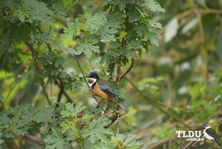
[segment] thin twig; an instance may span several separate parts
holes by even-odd
[[[153,149],[158,147],[164,144],[172,141],[178,138],[176,137],[178,136],[172,136],[172,137],[162,140],[156,143],[151,145],[147,148],[145,149]]]
[[[199,27],[201,39],[201,48],[200,50],[202,54],[204,66],[203,64],[203,72],[205,84],[209,83],[208,82],[208,66],[207,53],[207,49],[205,47],[205,36],[203,26],[201,15],[199,11],[198,10],[194,10],[195,13],[198,19],[199,23]]]
[[[37,60],[38,54],[34,49],[32,45],[28,42],[25,42],[27,46],[28,46],[32,53],[32,56],[36,65],[38,70],[40,71],[38,72],[42,72],[40,70],[40,66],[38,66],[38,62]],[[73,103],[73,102],[66,91],[63,89],[63,92],[62,92],[65,96],[68,101],[69,102]],[[59,77],[61,84],[61,86],[56,80],[55,84],[60,88],[61,91],[62,87],[62,82],[60,78]],[[47,46],[50,52],[51,51],[52,51],[51,45],[49,43],[45,43]],[[46,97],[47,97],[47,101],[49,102],[49,101],[46,90],[45,91],[43,90]],[[40,33],[42,33],[40,29],[39,28]],[[44,86],[43,83],[42,85]]]
[[[199,10],[200,13],[205,14],[222,14],[222,10],[212,9],[205,9],[203,10]]]
[[[42,80],[41,83],[40,83],[43,89],[43,92],[46,98],[49,105],[51,105],[51,100],[50,102],[48,94],[44,85],[44,82]]]
[[[121,56],[120,54],[118,61],[117,70],[116,83],[119,84],[121,72]]]
[[[137,129],[135,129],[129,132],[126,133],[129,134],[137,134],[141,131],[144,131],[145,129],[150,127],[155,124],[159,122],[163,119],[164,115],[162,114],[158,116],[154,119],[150,121],[149,119],[147,123],[146,121],[145,124],[141,126]]]
[[[52,53],[52,49],[50,44],[48,43],[46,43],[47,46],[50,52],[51,51]]]
[[[63,83],[60,77],[58,77],[58,81],[59,79],[60,83],[56,80],[55,83],[60,89],[61,94],[60,92],[58,95],[57,102],[60,102],[61,98],[60,100],[61,97],[59,97],[63,95],[61,93],[63,93],[66,98],[68,101],[68,102],[73,103],[73,102],[66,91],[64,89]],[[46,44],[50,52],[52,52],[52,49],[50,43],[46,43],[48,42],[44,43]],[[51,26],[50,25],[50,30],[48,34],[49,34],[51,30]],[[74,105],[75,107],[75,104]]]
[[[118,118],[118,114],[115,115],[109,118],[111,121],[111,123],[104,127],[105,129],[110,127],[113,123],[115,123]]]
[[[120,80],[124,78],[131,70],[133,67],[134,63],[134,59],[132,57],[131,62],[131,64],[129,68],[127,70],[120,78]]]
[[[27,42],[25,42],[27,46],[28,46],[31,51],[33,57],[36,58],[37,58],[38,54],[37,53],[34,49],[31,43],[30,43],[26,41]],[[34,58],[34,60],[35,60],[35,59]]]
[[[1,99],[0,101],[0,112],[5,111],[5,108],[4,103]]]
[[[4,51],[1,56],[0,59],[0,63],[1,65],[4,59],[5,53],[6,55],[7,50],[4,50]]]
[[[143,136],[136,139],[136,141],[140,141],[145,139],[146,138],[150,137],[152,135],[149,134],[147,134]]]
[[[42,139],[35,136],[33,136],[29,134],[25,134],[25,137],[34,142],[38,144],[39,145],[44,146],[44,142],[43,144]]]
[[[189,149],[194,145],[198,143],[199,143],[201,142],[193,141],[191,142],[190,142],[182,149]],[[200,138],[204,137],[203,136],[203,134],[202,134]]]
[[[73,103],[73,102],[66,91],[64,89],[63,93],[66,98],[68,101],[68,102]],[[75,104],[74,103],[74,105],[75,105]]]
[[[59,79],[60,83],[60,90],[58,95],[57,102],[58,104],[60,102],[62,95],[64,91],[64,87],[62,83],[61,79]]]
[[[25,91],[23,95],[18,101],[18,105],[19,105],[24,101],[25,97],[30,90],[34,84],[35,79],[36,75],[35,71],[34,74],[34,75],[32,80],[30,84]]]
[[[135,90],[136,91],[146,99],[148,99],[146,100],[150,102],[148,103],[150,103],[159,110],[165,114],[168,119],[172,118],[173,119],[180,123],[181,125],[187,128],[190,128],[190,126],[189,126],[185,123],[182,122],[182,120],[171,113],[169,111],[165,109],[161,106],[161,102],[160,104],[156,99],[154,99],[151,97],[147,95],[136,86],[131,80],[126,77],[126,79],[132,86]]]
[[[116,137],[119,133],[120,126],[121,118],[119,114],[117,114],[117,118],[118,116],[117,120],[119,120],[118,122],[116,134]]]
[[[68,102],[73,103],[73,102],[66,91],[65,92],[64,87],[61,79],[59,77],[60,84],[56,79],[55,83],[60,89],[60,91],[58,95],[57,101],[57,105],[55,106],[58,106],[58,104],[61,100],[62,94],[65,96]],[[75,103],[74,106],[75,108]]]
[[[34,49],[32,45],[32,44],[27,41],[25,42],[27,46],[28,46],[31,51],[33,60],[34,60],[36,67],[37,71],[40,72],[41,72],[41,69],[37,60],[38,56],[38,54]],[[44,81],[42,80],[40,83],[43,89],[43,92],[46,97],[48,104],[52,105],[51,104],[51,103],[49,99],[49,97],[47,93],[46,89],[44,85]]]
[[[64,90],[63,89],[63,93],[66,98],[68,102],[73,103],[72,99],[70,97],[66,91]],[[57,80],[56,79],[55,83],[60,89],[60,91],[62,87],[61,86]]]

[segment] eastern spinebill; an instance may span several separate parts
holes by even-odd
[[[208,123],[204,123],[202,127],[204,128],[203,133],[206,138],[212,140],[214,140],[219,148],[220,148],[220,145],[218,141],[219,141],[219,136],[217,135],[215,130],[211,128],[209,124]]]
[[[119,99],[115,93],[114,90],[106,80],[101,79],[99,75],[95,72],[91,72],[88,76],[86,76],[88,79],[88,83],[93,93],[103,99],[108,99],[116,103],[118,103],[121,108],[126,112],[128,112],[128,110],[119,100]]]

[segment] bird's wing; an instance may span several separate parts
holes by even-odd
[[[127,107],[124,106],[119,100],[113,89],[109,84],[107,81],[103,80],[101,81],[98,82],[98,83],[101,90],[107,94],[115,99],[118,103],[121,108],[127,113],[128,111]]]
[[[211,136],[216,139],[220,138],[217,136],[219,135],[217,135],[215,130],[211,128],[210,128],[206,130],[207,134]]]
[[[101,82],[102,81],[98,82],[100,89],[104,92],[118,101],[118,99],[112,87],[107,83]]]

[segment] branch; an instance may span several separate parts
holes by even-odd
[[[189,142],[183,149],[189,149],[193,147],[193,145],[199,144],[201,142],[197,141],[191,141],[193,142]],[[203,137],[203,134],[200,136]]]
[[[163,114],[162,114],[158,116],[154,119],[150,121],[149,119],[147,123],[146,121],[145,124],[140,126],[138,129],[135,129],[129,132],[126,133],[129,134],[139,134],[140,131],[144,131],[146,129],[159,122],[162,121],[162,120],[164,116]]]
[[[1,65],[4,59],[5,53],[6,55],[7,50],[4,50],[4,51],[1,56],[0,59],[0,63]]]
[[[63,89],[63,93],[66,98],[68,101],[68,102],[73,103],[72,99],[70,97],[66,91],[64,90]],[[61,86],[57,80],[56,79],[55,83],[60,89],[60,91],[62,87]]]
[[[205,9],[203,10],[199,10],[200,13],[205,14],[222,14],[222,10],[212,9]]]
[[[131,62],[131,64],[129,68],[127,70],[120,78],[120,80],[124,78],[131,70],[133,67],[134,63],[134,59],[132,57]]]
[[[29,48],[31,50],[32,56],[33,57],[35,62],[36,62],[36,57],[37,59],[38,54],[34,49],[32,45],[27,41],[25,42],[26,44]]]
[[[46,98],[49,105],[51,105],[51,102],[50,102],[48,94],[44,85],[44,82],[42,80],[40,83],[43,89],[43,92]]]
[[[173,118],[174,120],[178,122],[183,126],[187,128],[190,128],[190,126],[189,126],[185,123],[182,122],[182,120],[171,113],[167,110],[162,107],[160,102],[159,102],[155,99],[151,98],[153,97],[148,96],[135,85],[131,80],[126,77],[126,79],[132,86],[135,90],[136,91],[146,99],[147,99],[147,101],[155,107],[166,115],[167,119]]]
[[[203,72],[205,84],[209,83],[208,82],[208,66],[207,53],[207,49],[205,47],[205,36],[203,26],[202,20],[201,16],[200,11],[196,10],[194,10],[194,12],[196,15],[198,19],[199,23],[199,27],[201,39],[201,47],[200,51],[202,55],[203,59],[203,64],[204,62],[203,68]]]
[[[44,143],[43,143],[41,138],[34,136],[33,136],[29,134],[25,134],[25,137],[34,142],[38,144],[39,145],[44,146]]]
[[[32,53],[32,57],[33,57],[35,63],[36,63],[38,70],[40,70],[40,66],[39,68],[37,60],[38,54],[34,49],[32,45],[28,42],[25,42],[27,46],[28,46]],[[60,89],[61,91],[61,89],[64,90],[62,92],[68,101],[69,102],[73,103],[67,92],[63,89],[62,88],[65,88],[63,87],[62,86],[62,82],[60,78],[59,77],[61,84],[61,86],[57,80],[55,83]],[[43,88],[43,91],[47,99],[48,103],[50,103],[47,93],[43,84],[42,82],[41,84]],[[51,45],[48,43],[46,43],[47,47],[48,47],[49,51],[52,51]],[[60,97],[59,96],[61,96],[62,95],[58,95],[58,96],[59,101],[60,100],[59,98],[62,98]]]
[[[119,86],[120,77],[121,73],[121,63],[122,57],[120,54],[117,67],[117,74],[116,78],[116,82]],[[121,43],[122,48],[123,48],[125,43],[125,39],[123,37]]]
[[[31,51],[32,55],[32,57],[36,65],[36,69],[40,72],[41,72],[41,69],[37,60],[38,56],[38,54],[34,49],[32,45],[33,44],[31,44],[27,41],[25,42],[27,46],[28,46]],[[43,92],[46,97],[48,104],[50,104],[51,106],[51,102],[50,101],[47,93],[44,85],[44,81],[41,81],[40,83],[43,89]]]
[[[197,141],[191,141],[193,142],[189,142],[183,149],[189,149],[194,145],[201,142]],[[198,126],[195,126],[194,130],[199,130],[203,127],[200,125],[196,125]],[[203,137],[203,134],[200,136]]]
[[[64,95],[66,98],[68,102],[73,103],[73,102],[66,91],[64,89],[63,83],[60,77],[58,77],[58,78],[60,82],[60,84],[56,79],[55,83],[60,89],[60,91],[58,95],[57,102],[57,103],[60,102],[62,94],[64,94]],[[52,49],[50,43],[46,43],[48,42],[44,43],[46,44],[50,52],[52,52]],[[51,26],[50,25],[50,30],[48,34],[49,34],[51,30]],[[75,104],[74,105],[75,107]]]
[[[73,103],[73,102],[66,91],[63,91],[64,96],[67,98],[68,102]]]
[[[172,141],[178,138],[176,137],[178,136],[172,136],[172,137],[162,140],[156,143],[151,145],[147,148],[145,149],[153,149],[158,147],[164,144]]]
[[[60,102],[62,95],[64,91],[64,87],[62,83],[61,79],[59,79],[60,83],[60,90],[58,95],[57,102],[58,104]]]
[[[120,54],[118,61],[117,70],[116,83],[119,84],[121,72],[121,56]]]
[[[117,116],[117,120],[119,120],[118,123],[117,127],[116,136],[119,134],[120,125],[121,119],[121,117],[118,113]]]
[[[118,118],[119,117],[118,114],[115,115],[109,118],[111,121],[111,123],[104,127],[105,129],[110,127]]]
[[[3,101],[1,99],[0,101],[0,112],[5,111],[5,106]]]
[[[22,97],[19,99],[18,104],[18,105],[22,105],[20,104],[24,101],[25,97],[32,87],[34,83],[36,74],[34,73],[33,79],[32,80],[30,84],[25,91]]]
[[[51,45],[48,43],[46,43],[47,47],[48,47],[49,51],[52,51]]]

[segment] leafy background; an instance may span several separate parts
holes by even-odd
[[[222,5],[222,0],[192,0],[188,1],[140,0],[93,0],[89,1],[67,0],[62,1],[56,0],[6,0],[0,2],[0,100],[0,148],[47,148],[51,149],[74,148],[107,148],[126,149],[142,148],[146,149],[159,148],[198,148],[203,149],[216,148],[215,142],[208,140],[201,142],[188,142],[184,139],[177,139],[175,130],[201,130],[202,122],[209,122],[219,135],[222,136],[221,110],[222,71],[221,67],[222,49],[222,27],[221,23]],[[96,71],[104,78],[109,81],[122,101],[128,107],[129,111],[126,115],[115,103],[105,101],[98,106],[86,84],[84,76],[92,71]]]

